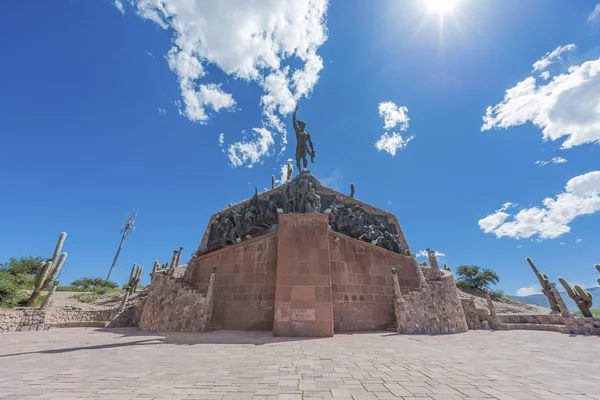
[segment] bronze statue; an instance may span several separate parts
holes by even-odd
[[[299,108],[298,104],[293,114],[293,124],[296,135],[297,144],[296,149],[296,160],[298,171],[301,172],[302,170],[307,168],[307,161],[306,156],[308,153],[311,157],[311,162],[314,163],[315,152],[311,138],[309,133],[304,130],[306,126],[305,122],[301,120],[296,121],[296,114]],[[302,159],[303,163],[303,167],[302,169],[300,161]]]

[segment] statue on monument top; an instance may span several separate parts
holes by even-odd
[[[296,114],[299,108],[297,104],[295,110],[293,114],[293,124],[296,135],[297,144],[296,149],[296,162],[299,173],[307,168],[307,163],[306,154],[310,155],[312,164],[314,162],[315,152],[311,138],[309,133],[304,130],[306,126],[305,122],[301,120],[296,121]],[[300,161],[302,159],[303,163],[303,167],[302,169]]]

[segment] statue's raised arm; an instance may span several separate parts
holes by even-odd
[[[300,131],[300,130],[297,124],[297,122],[296,115],[299,108],[298,104],[297,106],[296,104],[295,110],[293,114],[293,126],[296,133],[297,135]]]

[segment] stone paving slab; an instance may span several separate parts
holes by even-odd
[[[94,399],[127,400],[131,399],[308,400],[325,400],[432,399],[436,400],[489,399],[509,400],[522,399],[600,400],[600,338],[533,331],[471,331],[463,334],[440,336],[411,336],[388,333],[338,334],[332,338],[275,338],[268,332],[220,331],[201,334],[147,332],[136,329],[71,328],[36,332],[9,333],[0,335],[0,400],[43,399],[47,400]]]

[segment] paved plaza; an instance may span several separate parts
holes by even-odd
[[[371,399],[600,399],[600,338],[531,331],[477,331],[445,336],[412,336],[389,333],[339,334],[330,339],[273,338],[270,332],[217,331],[203,334],[181,333],[159,334],[132,329],[73,328],[36,332],[0,334],[0,399],[124,399],[246,399],[250,400]]]

